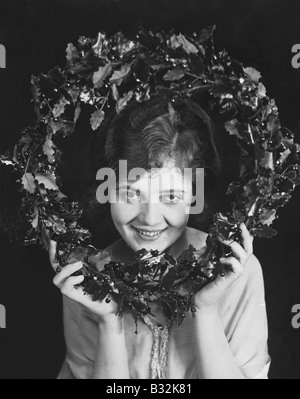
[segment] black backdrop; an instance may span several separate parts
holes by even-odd
[[[300,140],[300,70],[293,69],[291,63],[291,47],[300,41],[300,0],[97,0],[0,0],[0,43],[7,47],[7,69],[0,69],[0,153],[6,150],[14,144],[21,129],[30,124],[33,117],[33,110],[30,101],[30,75],[48,71],[52,66],[64,64],[65,50],[67,42],[75,42],[80,35],[95,36],[100,29],[111,33],[121,30],[131,35],[142,22],[147,27],[162,27],[166,30],[173,27],[189,33],[212,24],[218,25],[215,40],[217,49],[226,48],[234,57],[261,71],[270,96],[275,98],[280,111],[282,123],[295,132]],[[7,307],[7,329],[0,329],[0,378],[55,378],[64,356],[64,345],[61,316],[61,296],[52,284],[53,273],[50,268],[47,255],[40,247],[24,247],[19,244],[11,244],[3,237],[0,243],[0,303]],[[300,330],[291,328],[292,306],[300,303],[300,267],[298,260],[300,253],[300,218],[299,205],[300,193],[298,188],[288,207],[280,212],[281,217],[276,226],[279,232],[277,237],[271,240],[263,240],[255,242],[255,253],[263,265],[270,333],[269,344],[272,361],[270,377],[280,379],[300,377]]]

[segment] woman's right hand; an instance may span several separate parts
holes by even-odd
[[[99,317],[99,322],[106,322],[117,318],[118,310],[118,304],[110,298],[105,298],[102,302],[98,301],[92,301],[90,295],[85,294],[82,287],[78,286],[84,279],[84,275],[76,276],[72,276],[72,274],[81,269],[83,265],[82,262],[78,262],[70,264],[61,268],[56,259],[56,253],[57,243],[54,241],[50,241],[50,247],[49,251],[50,263],[55,271],[62,270],[53,278],[54,285],[58,287],[63,295],[79,303],[89,310],[94,314]]]

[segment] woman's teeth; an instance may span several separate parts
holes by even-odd
[[[162,231],[162,230],[154,232],[146,232],[142,230],[137,229],[138,232],[146,236],[152,237],[155,236],[159,235]]]

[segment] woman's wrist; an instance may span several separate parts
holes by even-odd
[[[101,330],[108,331],[111,333],[115,332],[119,333],[123,331],[123,325],[124,327],[123,320],[123,316],[113,314],[110,315],[102,316],[98,318],[98,328]]]

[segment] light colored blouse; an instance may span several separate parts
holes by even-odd
[[[225,294],[219,304],[219,312],[227,339],[236,362],[243,374],[249,379],[267,379],[270,362],[267,344],[268,332],[263,278],[260,264],[255,256],[252,256],[247,263],[243,275],[232,284]],[[88,379],[92,377],[97,348],[98,327],[95,317],[81,305],[67,298],[64,298],[64,325],[67,350],[65,361],[58,379]],[[169,339],[166,378],[171,379],[198,379],[198,374],[195,350],[195,330],[192,325],[193,321],[193,316],[190,312],[181,326],[171,324]],[[129,370],[131,379],[151,379],[151,362],[154,339],[152,330],[149,325],[142,321],[138,321],[138,334],[135,333],[136,329],[135,322],[130,314],[124,313],[124,323]]]

